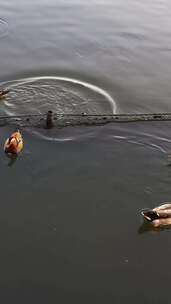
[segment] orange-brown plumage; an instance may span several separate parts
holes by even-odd
[[[12,134],[5,142],[4,149],[5,153],[12,154],[19,154],[23,148],[23,139],[21,133],[19,131],[12,133]]]

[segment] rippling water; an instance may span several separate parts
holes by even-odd
[[[18,1],[2,1],[1,8],[1,19],[8,23],[8,35],[1,39],[0,55],[1,59],[1,80],[6,80],[20,78],[24,76],[49,76],[54,75],[82,79],[107,89],[118,102],[118,111],[124,112],[153,111],[155,106],[156,111],[170,111],[170,45],[171,41],[170,28],[170,16],[171,4],[167,1],[149,1],[147,5],[137,0],[117,1],[102,0],[90,1],[52,1]],[[3,32],[5,25],[0,25]]]
[[[139,215],[141,208],[152,207],[165,201],[170,201],[171,196],[170,185],[171,172],[168,164],[167,155],[171,150],[170,122],[143,122],[145,123],[117,124],[95,127],[68,127],[61,130],[52,130],[22,129],[25,145],[24,151],[15,162],[11,162],[0,149],[1,185],[0,234],[1,238],[0,265],[0,294],[2,303],[99,303],[170,303],[170,241],[171,229],[155,232],[151,230],[149,225],[144,225]],[[90,1],[80,0],[38,0],[34,1],[2,0],[0,14],[0,84],[11,89],[10,94],[0,103],[0,114],[7,114],[43,113],[50,109],[58,112],[81,113],[102,113],[171,112],[170,98],[171,94],[171,29],[170,25],[171,3],[167,0],[143,1],[135,0],[94,0]],[[13,131],[13,126],[1,127],[1,148],[6,137]]]
[[[1,115],[41,114],[45,114],[49,109],[56,113],[60,113],[79,114],[85,111],[87,114],[116,113],[116,104],[113,98],[104,90],[94,85],[74,79],[65,77],[49,77],[46,76],[42,77],[37,77],[22,79],[15,81],[9,81],[2,84],[11,91],[3,101],[1,107]]]

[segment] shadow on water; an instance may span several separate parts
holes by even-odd
[[[155,227],[149,222],[144,221],[141,225],[138,230],[138,234],[143,234],[149,232],[156,232],[156,233],[171,229],[171,225],[160,227]]]
[[[7,156],[9,159],[8,163],[8,167],[12,167],[18,158],[18,155],[14,155],[16,154],[12,155],[7,155]]]

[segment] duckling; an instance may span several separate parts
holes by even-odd
[[[152,209],[150,209],[146,211],[142,211],[141,214],[143,215],[144,219],[150,222],[155,227],[159,227],[171,225],[171,203],[166,203]]]
[[[15,132],[5,141],[4,148],[5,153],[14,155],[12,154],[18,155],[21,151],[23,148],[23,139],[21,134],[19,130]]]
[[[9,93],[10,90],[8,89],[0,89],[0,98],[4,97],[5,95]]]

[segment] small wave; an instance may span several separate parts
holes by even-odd
[[[134,134],[136,135],[132,136],[133,131],[131,130],[130,134],[127,129],[127,136],[117,135],[112,135],[112,138],[122,140],[124,140],[129,143],[136,145],[148,147],[159,151],[165,154],[167,153],[167,150],[159,143],[162,142],[171,142],[170,140],[156,135],[142,132],[139,131],[138,134],[135,130]],[[148,140],[147,139],[148,137],[153,139],[153,141],[157,140],[157,143],[151,142]],[[125,132],[125,129],[123,129],[123,132]]]
[[[155,148],[162,152],[162,153],[166,153],[167,151],[165,149],[158,145],[152,143],[151,145],[150,143],[150,146]]]
[[[116,135],[111,137],[118,139],[123,139],[123,140],[128,138],[124,136],[118,136]]]
[[[165,154],[167,151],[162,147],[158,145],[151,143],[140,142],[138,141],[128,140],[128,142],[134,144],[148,147],[157,149],[158,150]]]
[[[146,145],[145,143],[137,142],[139,141],[128,140],[128,142],[134,144],[143,146],[147,146]]]
[[[32,134],[39,137],[40,138],[48,141],[59,142],[66,142],[75,140],[75,137],[63,137],[65,138],[52,137],[48,135],[43,135],[42,133],[34,131],[32,131]]]
[[[5,20],[1,18],[0,19],[0,38],[1,38],[7,35],[9,27],[8,22]]]
[[[42,130],[32,127],[28,127],[25,129],[29,134],[33,134],[32,135],[48,141],[57,142],[63,142],[76,141],[80,141],[89,139],[89,140],[94,138],[98,136],[98,129],[90,130],[89,128],[85,130],[85,128],[65,128],[61,129],[56,132],[56,129],[49,129],[51,130],[44,129],[40,129]]]
[[[158,140],[164,141],[170,143],[171,141],[171,139],[166,138],[154,135],[155,134],[144,133],[140,133],[143,135],[149,137],[151,137]]]

